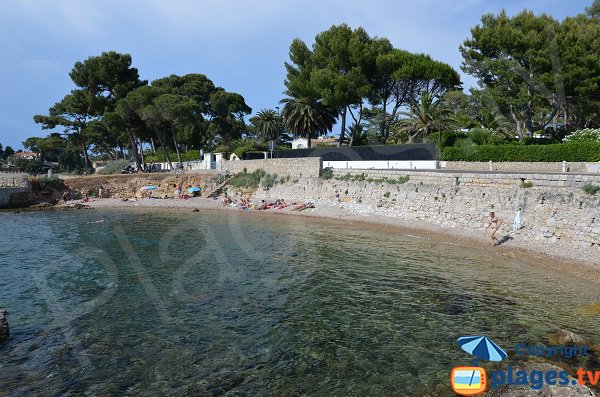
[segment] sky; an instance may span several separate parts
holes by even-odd
[[[458,47],[469,36],[470,28],[478,24],[483,14],[506,9],[509,14],[515,14],[526,8],[538,13],[547,13],[559,19],[582,12],[593,1],[535,0],[518,1],[510,0],[373,0],[369,1],[343,0],[60,0],[0,0],[0,144],[21,150],[24,139],[33,136],[45,136],[49,133],[33,122],[32,115],[47,114],[48,108],[75,88],[68,75],[74,63],[110,50],[131,54],[142,79],[151,80],[172,74],[201,73],[226,90],[242,94],[254,113],[264,108],[274,108],[283,97],[285,72],[284,62],[288,60],[289,45],[295,37],[312,46],[315,35],[335,24],[347,23],[354,28],[361,26],[372,36],[387,37],[395,47],[415,52],[426,53],[460,71],[461,57]],[[465,88],[476,84],[472,78],[462,74]]]

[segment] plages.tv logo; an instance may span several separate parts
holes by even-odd
[[[473,396],[486,391],[486,386],[487,378],[485,369],[476,365],[470,366],[459,366],[453,368],[450,377],[452,389],[456,394],[464,396]],[[485,336],[466,336],[458,339],[458,344],[463,350],[481,360],[496,361],[500,361],[507,357],[507,353],[502,348]]]

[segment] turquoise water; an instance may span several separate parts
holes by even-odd
[[[550,333],[565,327],[600,344],[599,315],[580,308],[600,301],[598,284],[454,245],[439,244],[382,230],[289,217],[268,217],[235,213],[78,211],[11,214],[0,214],[0,306],[10,311],[11,339],[0,346],[0,395],[7,396],[309,396],[450,396],[449,373],[453,366],[470,364],[470,357],[456,346],[457,337],[485,334],[510,352],[517,342],[544,343]]]

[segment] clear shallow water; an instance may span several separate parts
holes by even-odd
[[[60,213],[0,214],[0,306],[10,311],[11,339],[0,346],[0,396],[121,395],[144,396],[255,396],[266,395],[396,396],[450,395],[448,375],[452,365],[468,365],[471,359],[456,346],[457,337],[483,333],[511,352],[515,342],[544,343],[548,334],[565,327],[600,344],[599,316],[581,309],[600,300],[598,284],[508,260],[488,256],[458,246],[441,244],[346,224],[331,224],[288,217],[277,218],[216,213],[80,211]],[[104,223],[86,223],[101,218]]]

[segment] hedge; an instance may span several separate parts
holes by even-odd
[[[443,154],[443,160],[450,161],[465,161],[482,162],[486,161],[505,162],[560,162],[564,161],[575,162],[593,162],[600,161],[600,143],[594,142],[570,142],[572,143],[541,145],[516,145],[510,144],[497,146],[493,145],[471,146],[457,146],[445,148]]]

